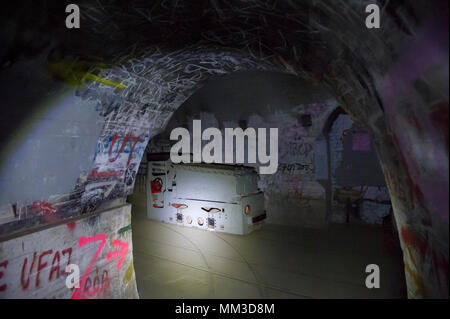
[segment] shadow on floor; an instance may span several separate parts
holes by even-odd
[[[133,254],[138,290],[141,298],[399,298],[406,298],[406,293],[402,258],[400,247],[386,247],[385,235],[382,228],[358,225],[333,225],[326,229],[311,229],[265,224],[262,229],[243,236],[212,232],[163,223],[147,219],[145,213],[145,201],[130,200],[133,204],[132,212]],[[377,264],[380,269],[380,289],[368,289],[365,285],[366,274],[365,269],[367,264]]]

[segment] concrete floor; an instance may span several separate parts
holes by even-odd
[[[146,218],[144,201],[135,197],[133,203],[132,223],[134,260],[138,289],[141,298],[405,298],[404,272],[400,248],[389,244],[390,249],[386,249],[386,235],[382,228],[357,225],[334,225],[326,229],[305,229],[266,224],[263,228],[248,235],[242,236],[211,232],[153,221]],[[377,289],[369,289],[365,287],[365,266],[374,263],[380,266],[381,287]]]

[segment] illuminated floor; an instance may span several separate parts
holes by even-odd
[[[399,248],[388,251],[383,236],[383,230],[379,228],[355,226],[334,226],[325,230],[301,229],[272,225],[267,225],[262,229],[246,236],[240,236],[210,232],[152,221],[145,218],[145,206],[133,205],[133,226],[134,262],[139,293],[141,298],[401,298],[405,296],[403,267]],[[378,264],[381,272],[381,289],[370,289],[365,288],[365,266],[372,263]]]

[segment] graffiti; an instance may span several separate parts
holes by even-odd
[[[119,180],[100,180],[98,181],[89,181],[84,184],[84,191],[82,192],[79,204],[82,208],[84,212],[93,212],[101,205],[103,201],[110,200],[126,195],[125,184]]]
[[[70,222],[66,224],[69,229],[73,231],[74,230],[76,226],[76,222]]]
[[[448,98],[441,95],[436,81],[433,88],[428,79],[441,77],[448,63],[448,49],[442,49],[438,23],[423,28],[405,50],[401,58],[389,70],[379,88],[389,125],[394,136],[392,153],[397,152],[386,176],[391,193],[396,200],[396,213],[399,219],[408,219],[408,226],[400,228],[400,237],[404,254],[405,268],[407,276],[408,296],[422,298],[429,297],[448,298],[449,293],[448,252],[448,228],[449,216],[448,185]]]
[[[31,208],[33,210],[37,212],[44,212],[45,214],[49,214],[56,213],[57,209],[56,208],[52,206],[52,204],[42,201],[36,201],[32,203]]]
[[[301,164],[303,163],[293,163],[291,164],[279,164],[278,171],[281,174],[293,175],[304,174],[314,173],[314,167],[313,163]]]
[[[136,137],[129,133],[127,133],[123,138],[119,149],[114,152],[118,154],[115,157],[111,158],[111,156],[112,150],[115,144],[118,140],[118,135],[116,134],[112,137],[110,147],[109,145],[108,155],[110,156],[109,161],[112,162],[116,161],[122,151],[126,153],[129,153],[128,159],[126,165],[128,167],[130,163],[135,147],[138,142],[142,142],[144,141],[143,137]],[[131,146],[129,150],[124,150],[126,145],[130,142],[131,142]],[[119,145],[119,143],[116,144]]]
[[[6,269],[8,265],[8,261],[7,260],[0,263],[0,268],[2,268]],[[5,291],[7,288],[7,284],[0,284],[0,292]],[[4,272],[0,270],[0,281],[3,278],[4,274]]]
[[[121,290],[123,286],[122,279],[127,277],[128,283],[133,290],[135,285],[133,265],[129,263],[131,259],[131,225],[125,222],[130,220],[130,206],[110,210],[93,217],[80,218],[76,223],[77,227],[69,231],[69,223],[63,224],[32,233],[21,237],[14,238],[0,243],[0,298],[20,297],[25,298],[48,298],[52,296],[56,298],[100,298],[127,294],[129,293]],[[75,264],[80,267],[79,276],[79,289],[67,287],[66,282],[70,272],[66,272],[67,266]],[[131,276],[127,269],[131,266],[132,271]],[[130,291],[133,297],[137,291]],[[113,223],[116,228],[111,229]]]
[[[444,70],[440,62],[446,60],[445,41],[440,41],[440,31],[437,27],[425,28],[427,24],[420,13],[415,22],[405,17],[406,33],[399,30],[393,22],[391,32],[387,32],[383,37],[361,37],[359,32],[353,32],[346,24],[338,25],[337,19],[321,19],[310,25],[310,30],[321,34],[322,30],[343,31],[343,47],[337,46],[335,52],[311,51],[315,58],[307,73],[315,80],[321,80],[342,98],[346,108],[355,116],[376,128],[373,115],[379,112],[376,101],[370,107],[371,97],[379,93],[386,111],[386,121],[389,139],[390,130],[403,132],[397,147],[406,157],[412,154],[411,144],[424,155],[406,162],[416,187],[423,192],[425,208],[414,203],[404,205],[417,207],[414,211],[400,210],[398,214],[416,218],[418,225],[429,219],[435,221],[434,212],[439,212],[443,222],[448,224],[448,201],[441,200],[448,191],[448,180],[443,173],[449,170],[435,168],[435,164],[448,162],[448,141],[446,150],[440,151],[439,146],[426,152],[413,141],[409,141],[410,130],[399,121],[403,116],[396,107],[397,102],[406,100],[413,85],[411,80],[422,75],[429,81],[434,78],[433,74],[424,74],[427,70],[438,69]],[[172,111],[180,105],[209,75],[248,69],[276,69],[272,64],[256,58],[257,49],[249,43],[247,55],[228,52],[210,52],[203,48],[191,48],[166,54],[153,47],[138,53],[133,49],[127,56],[118,53],[116,68],[102,72],[101,77],[108,80],[123,79],[125,89],[112,93],[124,100],[117,110],[110,112],[105,132],[117,126],[124,130],[141,126],[161,128]],[[230,31],[231,37],[243,34],[246,42],[251,41],[264,47],[277,48],[269,38],[252,37],[262,29],[252,27]],[[104,84],[93,81],[83,97],[98,100],[100,107],[107,106]],[[227,36],[220,36],[223,30],[214,25],[210,32],[198,33],[208,42],[227,44],[236,43]],[[283,36],[281,49],[273,50],[277,59],[295,61],[297,57],[295,47],[284,41]],[[280,16],[279,9],[274,6],[272,15],[265,15],[265,1],[257,7],[268,27],[271,23],[271,18]],[[391,179],[400,184],[402,179],[395,177],[395,163],[397,159],[394,153],[391,160],[388,155],[383,165],[393,170]],[[432,224],[431,238],[448,238],[448,232],[438,233],[435,224],[440,225],[439,220]],[[316,5],[326,15],[334,12],[337,7],[331,5]],[[420,99],[411,94],[413,102],[409,106],[425,110],[427,105],[422,105]],[[360,52],[360,59],[348,59],[348,66],[344,62],[347,52]],[[430,166],[418,162],[425,156],[433,158]],[[379,74],[370,74],[381,65],[384,71]],[[440,137],[424,135],[428,142]],[[147,19],[150,13],[142,8],[142,16]],[[370,50],[358,50],[371,42]],[[106,165],[109,160],[100,160],[98,166]],[[238,9],[244,15],[250,18],[254,15]],[[391,61],[398,61],[394,67],[389,71]],[[129,57],[144,56],[137,62]],[[295,30],[296,25],[286,24],[288,28]],[[410,185],[399,185],[394,188],[408,188]],[[91,10],[105,16],[102,10]],[[402,48],[407,52],[404,56],[399,52]],[[301,63],[299,63],[297,72],[301,74]],[[414,164],[421,165],[419,170],[414,169]],[[378,82],[379,88],[374,88],[373,82]],[[90,20],[97,22],[95,14]],[[321,65],[327,66],[324,73]],[[352,22],[359,18],[355,14]],[[418,118],[427,119],[426,114]],[[357,7],[348,6],[351,11]],[[117,38],[117,32],[110,35]],[[327,44],[316,46],[326,48]],[[338,165],[333,165],[333,172]],[[387,24],[391,19],[387,16]],[[379,136],[384,137],[384,131]],[[163,16],[162,21],[168,20]],[[398,58],[391,59],[392,55]],[[308,10],[295,10],[300,12]]]
[[[45,268],[47,266],[47,262],[42,262],[43,257],[52,253],[54,251],[50,250],[49,250],[42,252],[38,259],[37,273],[36,278],[36,287],[39,287],[40,281],[40,274],[41,270]]]
[[[124,171],[122,170],[114,171],[116,170],[108,170],[99,172],[98,169],[99,168],[96,168],[92,170],[88,176],[90,178],[97,179],[102,178],[119,177],[123,175]]]
[[[2,225],[1,233],[9,233],[12,226],[18,229],[28,228],[43,224],[60,221],[49,217],[55,213],[59,216],[76,216],[83,212],[95,210],[102,202],[118,196],[125,196],[132,191],[141,158],[151,134],[155,134],[166,125],[172,114],[196,89],[199,84],[211,75],[217,75],[242,70],[279,70],[281,65],[275,65],[267,60],[263,60],[235,52],[214,51],[208,48],[192,48],[167,54],[152,50],[144,50],[140,59],[126,57],[112,69],[104,69],[99,66],[93,66],[91,70],[87,64],[80,65],[78,60],[67,69],[68,61],[50,61],[48,66],[53,73],[79,87],[75,94],[82,99],[91,101],[96,105],[96,109],[103,118],[102,129],[93,156],[93,170],[86,175],[87,181],[80,178],[75,185],[73,191],[60,201],[52,201],[51,206],[36,205],[45,215],[49,215],[48,219],[41,218],[34,223],[24,223],[22,217],[13,220],[14,224]],[[88,186],[102,179],[116,180],[117,184],[113,186]],[[30,219],[36,217],[24,214],[24,218]],[[167,73],[174,76],[162,76]],[[20,207],[16,210],[20,216]],[[104,191],[108,196],[102,195]]]
[[[149,135],[141,135],[137,137],[129,133],[120,138],[117,133],[104,140],[99,140],[97,144],[96,153],[94,161],[96,166],[85,179],[80,178],[76,188],[80,193],[80,205],[84,212],[95,211],[103,201],[126,195],[132,188],[143,152],[145,143],[148,139]],[[118,160],[122,153],[126,156]]]
[[[72,295],[71,299],[78,299],[90,297],[106,290],[109,285],[108,272],[105,270],[102,277],[101,284],[98,275],[95,278],[93,282],[90,278],[89,275],[93,266],[94,266],[106,243],[106,234],[102,233],[87,237],[80,237],[78,241],[78,247],[82,247],[91,243],[100,242],[98,247],[88,266],[82,275],[79,288],[76,288]],[[123,262],[128,254],[129,246],[128,242],[124,242],[116,239],[112,242],[112,246],[120,246],[120,249],[107,253],[106,258],[109,261],[113,259],[119,258],[117,265],[117,271],[121,268]]]
[[[100,139],[97,143],[94,161],[95,167],[83,182],[82,178],[75,188],[80,190],[81,195],[80,204],[83,211],[94,211],[103,201],[119,197],[131,193],[139,166],[140,161],[149,137],[148,133],[137,135],[126,133],[120,138],[117,132],[105,139]]]
[[[448,257],[444,256],[446,255],[429,249],[427,242],[425,238],[420,237],[420,235],[414,233],[408,229],[404,227],[402,227],[400,232],[403,243],[418,252],[423,258],[427,258],[427,254],[429,256],[437,268],[445,275],[448,281],[449,275],[449,264]]]
[[[33,255],[33,260],[31,265],[30,268],[27,280],[25,282],[24,280],[26,269],[28,259],[27,256],[24,260],[24,262],[22,268],[21,279],[22,289],[24,290],[28,289],[28,288],[30,281],[30,277],[32,273],[33,268],[35,263],[36,257],[36,252],[34,252]]]
[[[100,77],[88,72],[84,74],[83,79],[87,79],[92,81],[96,81],[105,85],[113,86],[113,87],[117,88],[122,89],[126,88],[126,86],[122,84],[103,78]]]
[[[109,275],[107,270],[105,269],[100,277],[98,273],[98,269],[96,269],[96,274],[93,278],[93,280],[91,276],[86,276],[86,279],[83,287],[83,291],[82,294],[83,298],[88,298],[96,296],[108,290],[110,283]]]
[[[106,257],[108,261],[112,259],[114,259],[120,257],[118,262],[117,265],[117,269],[118,271],[121,267],[123,262],[128,252],[128,248],[129,244],[127,242],[123,242],[119,240],[115,239],[113,242],[112,246],[114,246],[118,245],[122,248],[113,252],[109,252]]]
[[[131,230],[131,224],[130,224],[126,226],[121,228],[122,229],[119,229],[117,233],[119,236],[119,237],[124,235],[126,232]]]
[[[297,141],[290,141],[284,144],[280,151],[281,155],[280,156],[280,161],[287,162],[293,161],[304,164],[308,164],[313,165],[314,161],[314,147],[312,143],[303,141],[302,139]]]
[[[130,165],[125,172],[124,181],[127,186],[131,186],[133,183],[135,179],[136,175],[136,167],[135,169],[136,163],[135,165],[134,163]]]
[[[21,276],[21,286],[24,291],[28,289],[30,284],[30,278],[37,260],[38,260],[36,278],[35,283],[35,287],[39,287],[41,282],[40,277],[41,271],[45,269],[48,263],[47,261],[43,261],[44,257],[53,253],[53,250],[50,249],[40,253],[38,258],[37,252],[34,252],[32,261],[30,261],[29,269],[27,273],[28,257],[25,257],[22,265]],[[68,248],[60,251],[56,251],[54,255],[52,260],[51,267],[48,279],[49,283],[53,278],[58,279],[61,273],[60,268],[60,262],[61,256],[67,255],[67,265],[71,264],[70,263],[72,252],[72,248]]]
[[[125,167],[129,166],[133,158],[140,158],[143,152],[149,137],[148,134],[143,134],[136,136],[130,133],[125,134],[121,138],[118,133],[115,133],[111,136],[110,136],[105,139],[100,139],[97,144],[96,149],[96,154],[94,160],[100,166],[104,166],[108,162],[112,163],[117,161],[121,154],[127,154],[126,160]],[[107,158],[103,157],[103,155],[107,155]],[[134,153],[138,153],[137,155]]]
[[[127,88],[122,84],[112,81],[108,79],[102,78],[94,74],[82,70],[86,67],[87,63],[82,61],[64,61],[64,60],[60,62],[53,61],[49,62],[47,66],[50,72],[67,83],[75,86],[81,88],[86,80],[94,81],[110,86],[121,89]]]
[[[78,241],[78,247],[82,247],[88,244],[93,242],[100,241],[99,246],[92,259],[90,263],[83,274],[80,282],[80,286],[84,288],[92,267],[95,263],[101,252],[106,242],[106,234],[98,234],[88,237],[80,237]],[[79,299],[85,297],[87,297],[81,289],[82,288],[76,288],[72,295],[71,299]]]
[[[313,146],[311,143],[307,143],[299,142],[301,143],[295,142],[289,142],[288,145],[290,154],[294,156],[298,156],[305,157],[309,156],[313,150]]]

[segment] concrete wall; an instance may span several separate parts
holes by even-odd
[[[0,74],[5,107],[2,111],[2,123],[1,134],[3,146],[0,157],[0,237],[43,225],[60,221],[99,208],[102,203],[132,192],[134,180],[144,150],[149,138],[147,129],[135,136],[133,130],[123,134],[117,133],[106,134],[102,129],[105,119],[104,114],[99,111],[97,103],[81,97],[79,93],[82,83],[72,83],[67,74],[64,83],[59,80],[61,69],[71,67],[64,63],[55,70],[55,65],[48,61],[45,54],[32,59],[18,62]],[[19,82],[22,86],[20,95],[16,89]]]
[[[392,65],[384,78],[379,81],[379,87],[386,110],[386,123],[393,131],[379,138],[377,148],[391,196],[404,254],[405,270],[408,287],[408,296],[413,297],[449,297],[449,264],[448,260],[449,248],[449,180],[448,167],[449,163],[448,124],[449,101],[448,80],[448,37],[441,38],[446,27],[448,35],[448,16],[444,27],[437,22],[426,27],[421,28],[416,39],[402,52],[401,59]]]
[[[128,204],[102,212],[93,216],[87,216],[26,235],[0,242],[0,298],[94,298],[138,298],[133,262],[133,251],[131,231],[131,205]],[[66,282],[67,274],[64,268],[71,263],[79,266],[80,272],[80,288],[67,289]]]
[[[331,194],[332,201],[331,216],[331,220],[335,222],[343,223],[347,221],[347,208],[345,203],[337,201],[335,197],[336,191],[343,189],[348,189],[356,191],[360,194],[361,200],[354,204],[355,214],[352,214],[350,219],[354,219],[355,215],[359,217],[362,222],[373,224],[382,224],[384,218],[390,215],[392,209],[389,194],[374,146],[371,136],[365,129],[356,123],[346,114],[340,114],[334,121],[326,134],[329,141],[330,173],[332,191]]]
[[[76,180],[82,171],[90,171],[94,155],[94,151],[101,128],[99,124],[101,118],[95,108],[95,103],[83,100],[75,94],[76,88],[67,84],[62,84],[51,76],[46,67],[46,56],[40,56],[34,59],[20,62],[0,73],[1,92],[3,99],[2,105],[1,130],[2,143],[0,159],[0,207],[15,203],[19,205],[29,204],[35,201],[46,201],[52,196],[68,195],[73,189]],[[17,90],[20,82],[20,94]]]

